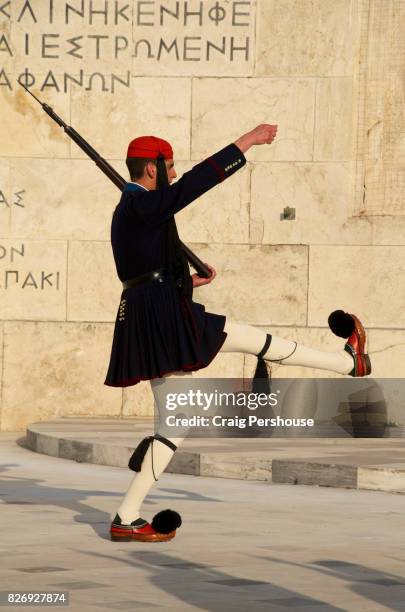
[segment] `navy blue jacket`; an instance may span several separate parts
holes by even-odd
[[[247,160],[238,147],[232,143],[210,157],[196,165],[173,184],[163,189],[149,191],[132,183],[128,183],[113,214],[111,229],[111,241],[118,277],[123,281],[163,267],[168,220],[187,205],[245,165]]]

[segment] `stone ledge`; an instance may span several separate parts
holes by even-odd
[[[402,441],[398,439],[351,439],[345,438],[299,439],[295,438],[241,439],[219,438],[191,438],[184,441],[167,468],[165,472],[198,476],[264,481],[278,483],[337,487],[405,493],[405,452]],[[76,418],[62,418],[51,421],[35,423],[28,426],[24,446],[35,452],[71,460],[125,468],[134,449],[140,440],[151,433],[153,423],[152,419]]]

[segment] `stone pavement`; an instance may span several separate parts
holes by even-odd
[[[310,438],[297,437],[293,438],[238,439],[224,438],[192,438],[185,440],[176,452],[166,472],[214,477],[269,481],[281,483],[305,484],[398,492],[405,492],[405,447],[403,438]],[[53,421],[34,423],[27,428],[27,443],[29,448],[41,453],[72,460],[111,466],[126,467],[134,448],[142,438],[153,433],[153,419],[75,418],[62,418]]]
[[[0,433],[0,489],[1,525],[0,590],[70,592],[69,610],[80,612],[99,610],[161,610],[171,612],[200,610],[214,612],[262,610],[267,612],[293,610],[315,612],[405,610],[405,573],[404,496],[385,492],[327,488],[301,487],[272,483],[164,474],[144,504],[144,515],[148,520],[160,509],[170,507],[182,513],[183,524],[173,542],[149,544],[131,542],[115,543],[108,539],[109,523],[133,474],[122,468],[80,463],[35,453],[15,443],[22,433]]]

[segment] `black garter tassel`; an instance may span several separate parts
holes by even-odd
[[[255,372],[253,378],[251,391],[256,394],[263,393],[269,395],[271,391],[271,376],[268,369],[266,362],[263,358],[267,351],[271,343],[272,338],[271,334],[266,334],[266,340],[264,345],[261,351],[257,355],[257,364]]]
[[[159,512],[153,517],[151,525],[155,531],[159,533],[166,534],[171,532],[181,526],[182,522],[181,516],[175,511],[168,509]]]
[[[258,357],[257,364],[253,378],[251,391],[256,394],[263,393],[267,394],[267,395],[271,393],[271,376],[266,363],[264,359]]]
[[[136,448],[133,453],[129,461],[128,466],[130,469],[136,472],[140,472],[143,460],[146,453],[151,443],[155,436],[150,436],[143,439]]]

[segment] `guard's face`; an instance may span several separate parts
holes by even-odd
[[[168,180],[169,184],[171,184],[173,180],[177,178],[177,174],[174,167],[174,163],[173,159],[168,159],[170,160],[165,160],[166,168],[167,168]]]

